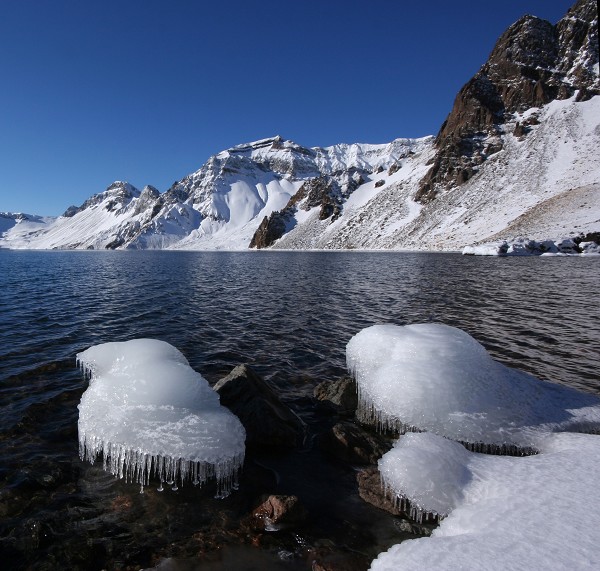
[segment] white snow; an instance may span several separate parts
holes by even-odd
[[[319,221],[316,213],[307,214],[299,207],[285,234],[273,247],[288,249],[384,249],[460,251],[467,245],[473,245],[477,253],[493,253],[493,244],[514,244],[520,236],[542,243],[600,231],[600,166],[596,150],[600,145],[600,96],[585,101],[557,100],[541,108],[531,109],[507,119],[496,136],[504,148],[486,158],[475,175],[465,183],[442,192],[433,201],[420,205],[413,200],[434,156],[434,138],[398,139],[386,144],[342,144],[329,147],[306,148],[276,136],[220,152],[161,196],[141,193],[126,183],[117,182],[85,203],[86,207],[75,215],[33,223],[15,223],[14,215],[0,216],[0,246],[14,248],[130,248],[219,249],[245,250],[264,217],[284,208],[303,183],[317,177],[331,177],[339,188],[337,217]],[[523,138],[513,134],[516,122],[535,116],[538,121]],[[349,180],[363,181],[352,193],[348,186]],[[390,166],[400,168],[390,174]]]
[[[408,425],[424,432],[408,432],[400,436],[393,448],[378,461],[384,491],[419,521],[432,514],[443,518],[431,537],[404,541],[375,558],[370,571],[411,571],[426,562],[428,569],[480,569],[504,571],[508,569],[547,570],[596,569],[600,522],[600,495],[597,484],[600,460],[600,397],[543,381],[495,362],[475,340],[459,329],[437,324],[416,324],[407,326],[379,325],[360,331],[347,345],[348,366],[357,378],[362,416],[391,426]],[[474,453],[455,440],[479,444],[484,451],[503,452],[501,445],[534,446],[537,454],[526,456],[503,456]],[[597,434],[578,434],[574,431],[593,432]]]
[[[594,242],[581,242],[579,246],[572,239],[568,238],[554,241],[549,239],[540,241],[523,238],[518,238],[512,242],[504,241],[488,243],[463,247],[462,254],[467,255],[498,256],[567,255],[592,254],[600,253],[599,246]]]
[[[551,431],[599,429],[600,425],[600,398],[565,386],[539,380],[524,372],[510,368],[492,359],[483,347],[464,331],[446,325],[430,323],[403,326],[377,325],[362,330],[349,341],[346,351],[348,367],[357,380],[360,418],[402,431],[413,430],[427,431],[468,444],[471,448],[484,450],[491,446],[500,449],[537,449],[541,438]]]
[[[433,434],[421,433],[403,435],[395,448],[383,457],[380,464],[387,486],[408,495],[423,508],[449,514],[434,531],[431,537],[408,540],[379,555],[371,564],[370,571],[412,571],[425,563],[428,568],[443,570],[470,569],[484,569],[488,571],[504,571],[508,569],[538,571],[580,571],[597,569],[600,522],[600,496],[597,479],[600,472],[600,435],[558,433],[547,437],[538,455],[523,457],[492,456],[469,452],[456,443]]]
[[[79,407],[79,445],[81,458],[93,463],[99,454],[103,455],[104,469],[119,477],[146,485],[152,473],[162,481],[175,485],[189,478],[196,484],[203,483],[209,478],[215,477],[222,495],[229,493],[243,461],[245,448],[245,431],[237,417],[220,405],[218,396],[203,377],[191,368],[183,355],[174,347],[163,341],[151,339],[135,339],[124,342],[112,342],[94,346],[78,354],[77,361],[90,379],[90,385],[83,395]]]

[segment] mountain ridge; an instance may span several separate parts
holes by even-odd
[[[0,214],[0,248],[165,249],[330,248],[457,250],[470,243],[510,237],[517,230],[530,232],[537,239],[540,232],[570,235],[600,230],[600,175],[593,150],[600,145],[600,84],[598,70],[597,7],[591,0],[579,0],[556,25],[532,16],[523,16],[498,39],[487,61],[459,92],[452,108],[436,137],[397,139],[387,144],[346,144],[309,148],[277,136],[235,146],[211,156],[205,164],[161,193],[149,185],[141,191],[120,180],[54,219]],[[565,198],[573,190],[573,198],[585,195],[592,205],[581,212]],[[549,218],[554,198],[563,205],[558,219],[551,223]]]

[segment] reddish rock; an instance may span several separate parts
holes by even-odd
[[[300,523],[306,519],[307,513],[305,509],[299,501],[297,496],[275,495],[270,495],[264,502],[253,511],[253,517],[263,522],[265,527]]]
[[[391,447],[391,440],[377,433],[371,433],[352,422],[342,422],[335,425],[327,432],[320,437],[319,444],[323,450],[343,461],[352,464],[375,464]]]

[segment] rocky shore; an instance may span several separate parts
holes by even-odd
[[[147,486],[141,495],[137,485],[116,479],[102,470],[100,461],[91,466],[77,459],[77,405],[82,393],[78,390],[52,397],[44,407],[33,408],[15,428],[2,435],[3,444],[14,448],[14,464],[2,467],[6,484],[0,496],[0,549],[6,569],[241,569],[249,568],[336,571],[364,571],[378,554],[404,539],[430,533],[432,526],[416,524],[383,494],[376,464],[379,457],[391,447],[391,439],[356,421],[356,389],[353,379],[343,378],[320,383],[310,395],[288,404],[281,401],[271,386],[247,365],[238,366],[214,386],[223,402],[239,417],[247,432],[247,451],[238,489],[225,499],[217,500],[212,485],[199,489],[190,484],[159,492],[156,486]]]

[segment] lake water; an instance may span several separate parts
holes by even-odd
[[[0,552],[11,568],[108,568],[153,566],[164,556],[180,558],[170,568],[310,569],[296,553],[336,542],[349,551],[365,545],[376,521],[381,524],[374,551],[395,542],[391,518],[361,505],[352,489],[353,476],[324,465],[314,472],[315,484],[309,483],[301,456],[272,460],[268,468],[279,475],[273,491],[280,493],[304,492],[310,508],[331,501],[302,537],[286,539],[298,546],[264,545],[262,549],[233,546],[226,533],[238,524],[222,522],[245,509],[194,496],[191,490],[177,495],[131,494],[130,486],[77,459],[77,405],[86,384],[75,366],[75,353],[95,344],[141,337],[161,338],[178,348],[212,384],[240,363],[250,363],[306,422],[311,422],[312,394],[315,384],[345,375],[345,343],[361,329],[376,323],[403,324],[432,321],[461,327],[481,342],[496,359],[550,380],[600,394],[599,350],[600,346],[600,260],[594,257],[528,258],[482,258],[448,254],[343,252],[45,252],[0,250]],[[318,487],[325,490],[338,476],[345,482],[335,494],[308,493]],[[228,548],[213,556],[213,536],[218,536]],[[343,538],[325,530],[339,525]]]

